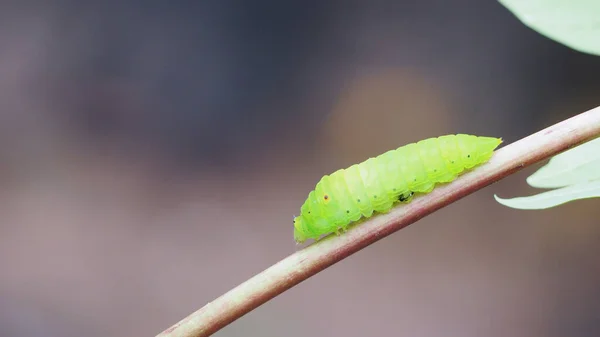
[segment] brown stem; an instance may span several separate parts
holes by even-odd
[[[548,158],[574,146],[592,139],[600,135],[600,106],[527,137],[498,150],[489,162],[460,177],[452,183],[440,186],[429,194],[416,198],[410,203],[394,209],[389,213],[373,217],[339,236],[331,236],[291,255],[221,296],[158,335],[164,337],[198,337],[209,336],[264,303],[337,262],[447,205],[459,199],[518,171],[527,166]]]

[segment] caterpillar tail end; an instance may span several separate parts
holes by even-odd
[[[502,138],[488,137],[477,137],[477,149],[480,154],[483,163],[491,158],[493,154],[495,149],[503,142]]]
[[[495,149],[502,143],[503,143],[503,139],[502,138],[488,137],[478,137],[478,142],[480,147],[484,149],[494,150]]]

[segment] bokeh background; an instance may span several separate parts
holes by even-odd
[[[572,51],[528,29],[497,2],[469,0],[371,1],[174,1],[108,0],[100,1],[3,1],[0,6],[0,335],[16,337],[125,336],[153,336],[215,298],[294,251],[291,219],[320,176],[412,141],[450,133],[469,133],[502,137],[508,143],[599,104],[600,58]],[[493,193],[508,197],[534,193],[524,180],[538,165],[473,194],[364,250],[295,287],[222,330],[217,336],[598,336],[600,332],[600,214],[596,199],[580,201],[544,211],[527,212],[505,208],[494,201]]]

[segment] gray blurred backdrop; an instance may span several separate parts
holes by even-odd
[[[253,275],[295,251],[292,234],[292,218],[319,177],[398,146],[432,136],[462,132],[502,137],[508,143],[599,104],[600,58],[574,52],[528,29],[497,2],[469,0],[373,1],[197,1],[108,0],[102,1],[3,1],[0,10],[0,335],[16,337],[101,336],[152,336]],[[385,239],[304,282],[222,330],[217,336],[598,336],[600,332],[600,213],[597,200],[580,201],[544,211],[530,212],[509,209],[494,202],[493,193],[506,197],[533,193],[524,180],[538,165],[486,188]]]

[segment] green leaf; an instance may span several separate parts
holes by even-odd
[[[562,153],[554,157],[544,166],[527,178],[527,182],[533,187],[542,188],[560,188],[528,197],[520,197],[509,199],[503,199],[493,195],[497,201],[505,206],[520,209],[544,209],[560,205],[574,200],[587,198],[600,197],[600,137]]]
[[[498,0],[522,22],[539,33],[580,52],[600,55],[600,0]]]
[[[526,179],[528,184],[534,187],[541,188],[554,188],[567,186],[589,181],[600,180],[600,138],[587,142],[553,157],[550,162]]]
[[[528,210],[537,209],[545,209],[560,205],[575,200],[596,197],[600,197],[600,181],[595,181],[593,182],[586,182],[554,190],[527,197],[521,197],[509,199],[503,199],[494,194],[494,197],[499,203],[512,208]]]

